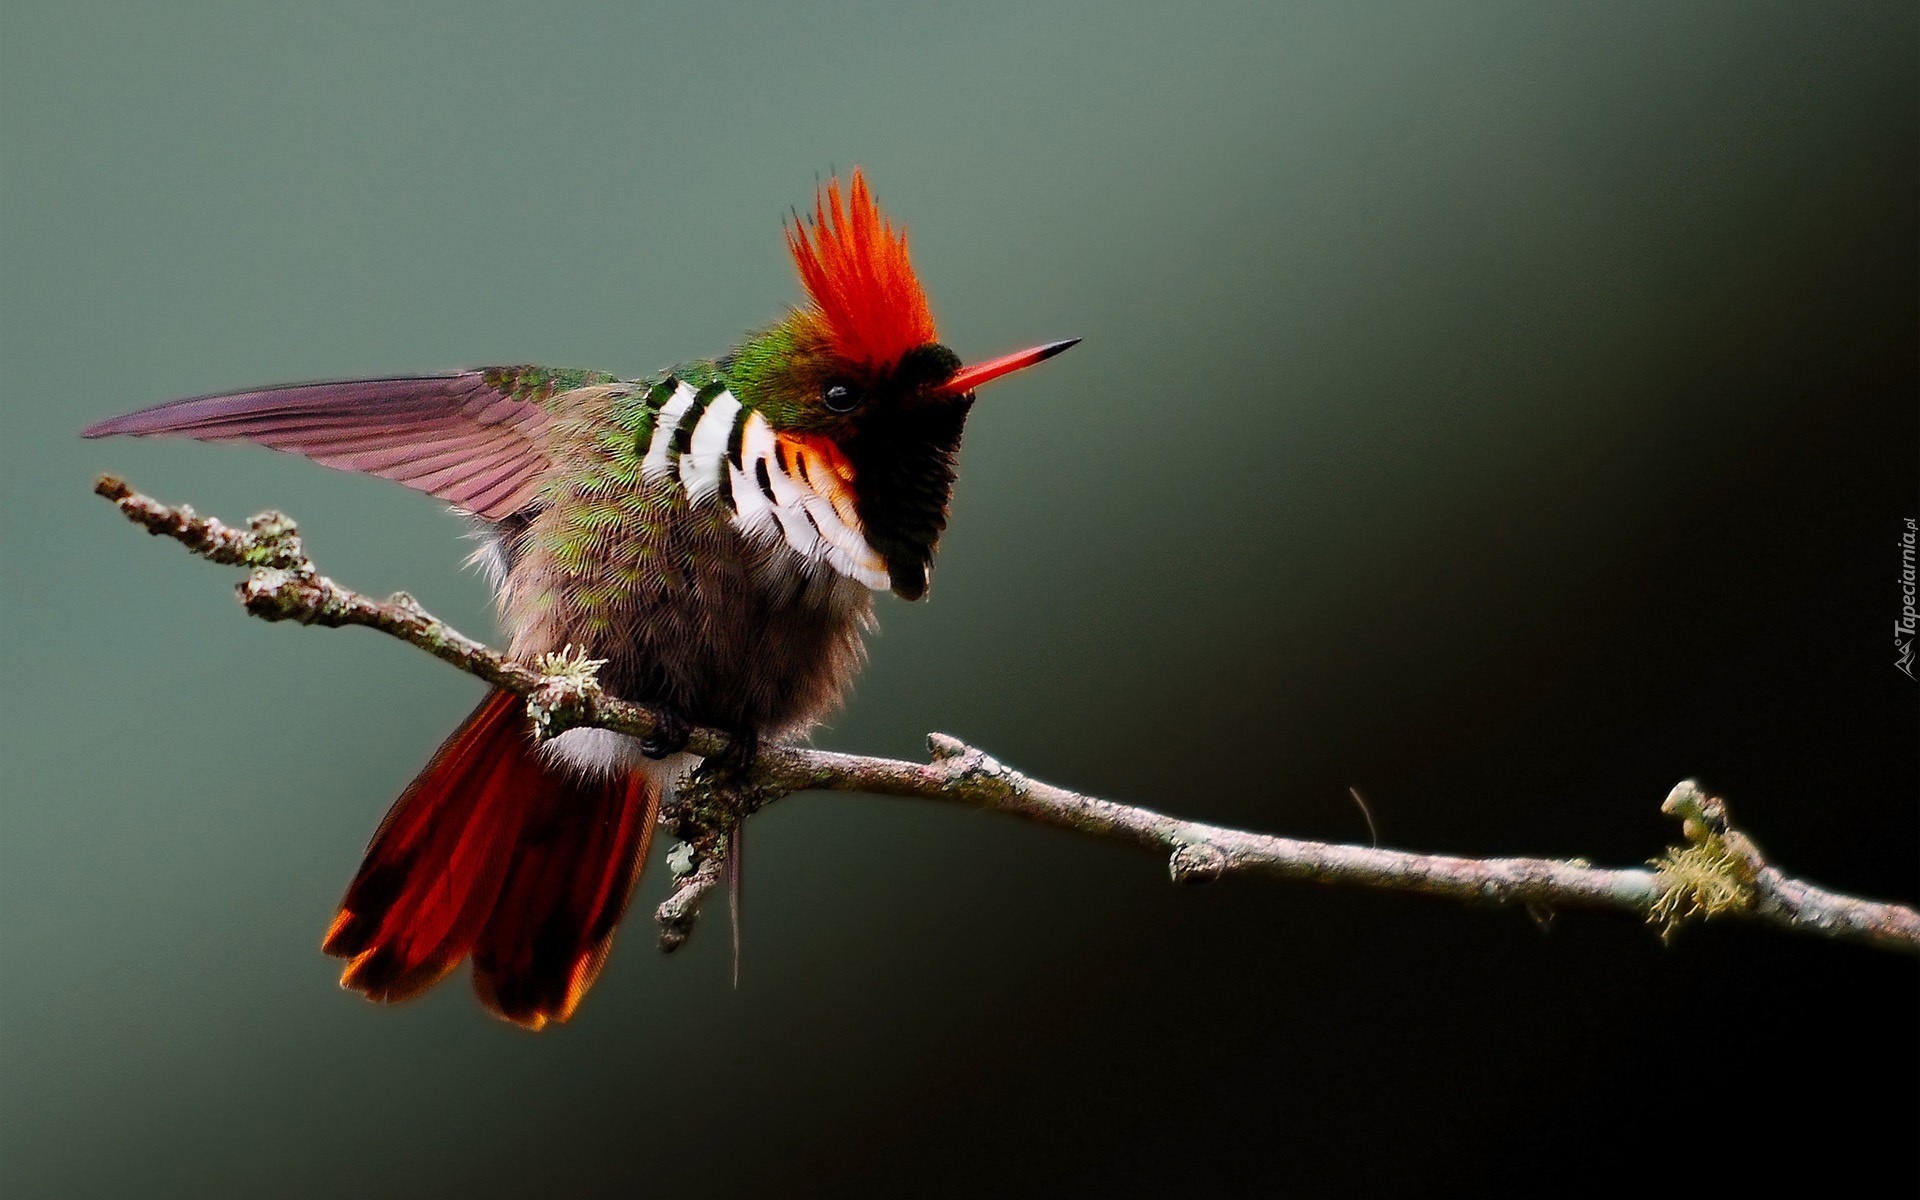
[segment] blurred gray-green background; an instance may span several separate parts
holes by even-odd
[[[404,587],[470,632],[493,628],[452,517],[417,494],[258,449],[77,439],[88,421],[185,394],[282,381],[525,361],[639,372],[717,351],[797,297],[779,223],[827,172],[861,163],[913,241],[946,340],[968,358],[1078,334],[1081,348],[981,400],[931,604],[885,603],[869,670],[821,745],[911,756],[932,728],[963,736],[1045,778],[1194,816],[1307,836],[1364,839],[1347,787],[1367,795],[1387,843],[1437,851],[1644,860],[1674,835],[1656,805],[1675,780],[1700,775],[1781,864],[1834,887],[1913,901],[1916,877],[1915,685],[1893,668],[1900,522],[1916,514],[1917,23],[1912,4],[716,5],[8,4],[0,24],[0,400],[4,407],[4,813],[0,823],[0,1189],[24,1196],[987,1194],[1282,1191],[1299,1195],[1574,1193],[1623,1181],[1741,1187],[1808,1166],[1835,1183],[1916,1169],[1920,980],[1914,961],[1736,926],[1686,931],[1670,949],[1626,919],[1562,912],[1544,934],[1519,913],[1250,881],[1182,891],[1136,852],[965,811],[866,798],[794,798],[753,824],[740,989],[716,913],[680,957],[653,952],[650,873],[611,965],[571,1026],[532,1037],[483,1016],[460,976],[418,1004],[384,1011],[338,991],[317,939],[385,806],[476,698],[481,685],[383,637],[246,620],[222,571],[139,534],[88,492],[97,471],[232,519],[275,506],[298,517],[324,570],[374,593]]]

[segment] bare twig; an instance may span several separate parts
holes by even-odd
[[[1920,915],[1912,907],[1845,896],[1786,875],[1766,862],[1752,841],[1729,824],[1724,804],[1688,780],[1673,788],[1662,809],[1681,820],[1686,842],[1641,868],[1599,868],[1581,860],[1450,857],[1286,838],[1188,821],[1036,781],[946,734],[931,734],[931,762],[916,763],[779,745],[761,746],[749,774],[723,783],[703,777],[683,786],[661,818],[683,841],[668,856],[676,884],[657,912],[663,950],[685,943],[701,902],[719,883],[738,822],[781,797],[810,789],[944,800],[1012,814],[1034,822],[1128,843],[1164,856],[1175,883],[1205,883],[1233,873],[1412,892],[1484,904],[1616,910],[1640,916],[1669,937],[1687,921],[1726,916],[1907,953],[1920,953]],[[554,657],[535,666],[513,662],[432,617],[404,593],[376,602],[320,576],[301,548],[293,522],[275,512],[260,515],[243,531],[142,496],[117,479],[102,477],[95,490],[152,533],[170,536],[212,561],[252,569],[237,591],[249,612],[266,619],[325,625],[365,625],[407,641],[477,677],[526,697],[538,737],[585,725],[648,737],[659,720],[651,709],[603,694],[587,660]],[[709,757],[728,748],[727,734],[695,728],[688,749]]]

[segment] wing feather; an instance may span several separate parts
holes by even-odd
[[[371,474],[407,485],[491,520],[502,519],[530,503],[548,463],[544,442],[551,418],[547,402],[562,391],[615,381],[609,374],[521,366],[434,375],[313,383],[181,399],[101,422],[84,431],[83,437],[173,435],[214,442],[251,442],[302,455],[326,466]]]

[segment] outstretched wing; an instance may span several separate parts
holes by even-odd
[[[531,503],[547,464],[543,439],[551,417],[545,402],[577,387],[615,382],[613,375],[518,365],[431,376],[314,383],[191,398],[152,407],[90,426],[82,436],[173,434],[205,441],[252,442],[305,456],[330,467],[363,472],[400,482],[490,520],[502,519]]]

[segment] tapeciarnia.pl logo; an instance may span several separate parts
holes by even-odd
[[[1900,584],[1903,601],[1900,618],[1894,624],[1894,637],[1897,669],[1914,679],[1914,642],[1916,627],[1916,519],[1907,517],[1901,540],[1901,561]]]

